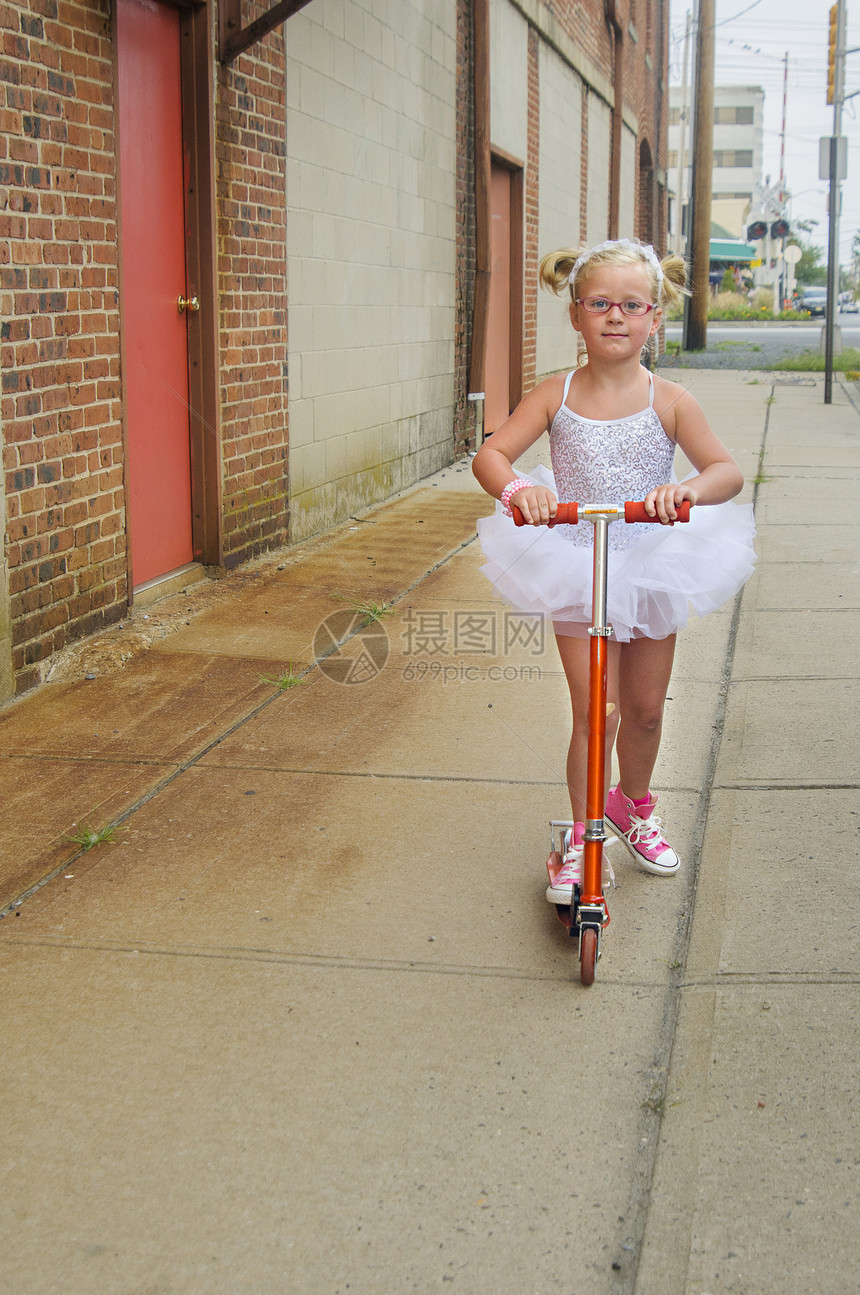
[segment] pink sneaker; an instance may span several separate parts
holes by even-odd
[[[568,828],[562,835],[563,865],[554,882],[547,888],[546,895],[548,901],[556,904],[571,905],[573,901],[573,888],[582,884],[582,864],[584,853],[584,842],[585,824],[575,823],[573,832]],[[606,848],[611,842],[611,837],[604,845],[602,877],[602,886],[604,890],[616,884],[614,871],[606,856]]]
[[[584,834],[585,828],[583,823],[576,823],[572,831],[568,828],[562,835],[563,865],[554,882],[549,885],[546,892],[546,898],[551,903],[569,905],[573,903],[573,886],[580,886],[582,877],[582,862],[584,851]]]
[[[638,864],[650,873],[658,875],[670,875],[677,871],[680,865],[679,857],[666,841],[662,832],[662,820],[654,814],[658,798],[652,795],[648,802],[638,808],[617,786],[609,790],[605,812],[606,820],[626,846]]]

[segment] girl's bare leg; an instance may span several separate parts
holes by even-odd
[[[651,778],[658,754],[662,731],[663,711],[673,663],[675,647],[675,634],[667,638],[658,640],[642,638],[621,644],[618,671],[621,721],[617,737],[617,753],[620,773],[619,784],[626,795],[636,801],[649,795]]]
[[[586,810],[589,681],[590,639],[557,634],[556,641],[571,696],[573,724],[567,763],[567,777],[573,820],[585,822]],[[607,687],[608,703],[613,705],[606,721],[606,754],[605,787],[609,790],[612,752],[619,721],[619,649],[620,645],[610,640],[608,644]]]

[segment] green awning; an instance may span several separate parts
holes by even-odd
[[[710,260],[726,262],[749,262],[759,257],[755,246],[739,240],[720,240],[710,239]]]

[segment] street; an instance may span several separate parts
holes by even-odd
[[[822,336],[824,320],[814,320],[806,324],[782,323],[778,322],[749,324],[729,322],[711,321],[708,325],[708,348],[721,343],[730,345],[740,343],[770,345],[777,343],[783,345],[786,354],[798,354],[805,350],[818,349]],[[839,313],[838,324],[842,331],[842,343],[844,348],[860,348],[860,315]],[[680,322],[666,325],[665,333],[667,342],[681,342],[682,326]]]

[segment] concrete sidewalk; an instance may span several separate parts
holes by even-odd
[[[490,508],[463,465],[323,539],[151,611],[67,666],[66,677],[0,712],[4,814],[0,954],[6,1009],[0,1058],[5,1114],[0,1235],[14,1295],[329,1295],[458,1289],[471,1295],[590,1291],[647,1295],[839,1295],[856,1290],[858,1261],[857,942],[860,884],[849,865],[856,834],[857,525],[851,510],[860,464],[860,418],[841,384],[824,407],[821,379],[720,372],[682,373],[742,465],[758,510],[760,567],[738,601],[681,635],[656,783],[661,811],[685,865],[675,879],[652,878],[614,854],[619,883],[595,987],[582,990],[573,949],[544,897],[548,818],[566,815],[567,693],[554,648],[505,611],[482,578],[473,522]],[[77,824],[118,823],[114,838],[79,856],[67,838]],[[393,601],[395,613],[361,631],[349,604]],[[147,614],[153,643],[120,668],[100,673],[100,663],[140,647]],[[282,691],[265,680],[300,678]]]

